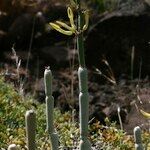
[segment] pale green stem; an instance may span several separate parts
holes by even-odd
[[[78,10],[78,18],[77,25],[78,25],[77,29],[79,34],[77,36],[77,46],[79,62],[78,76],[79,80],[79,107],[80,129],[80,140],[79,149],[82,150],[91,150],[91,145],[89,140],[88,139],[88,129],[89,111],[89,99],[88,86],[87,71],[85,63],[84,48],[83,34],[82,30],[84,22],[83,21],[83,16],[80,5],[80,0],[77,0]]]
[[[88,128],[89,112],[89,96],[87,84],[87,69],[85,68],[79,67],[78,71],[79,83],[79,92],[80,90],[79,97],[79,105],[80,111],[79,115],[80,121],[80,142],[79,149],[82,150],[91,150],[91,145],[88,139]]]
[[[46,98],[46,112],[47,126],[47,130],[50,137],[51,143],[51,149],[54,150],[58,150],[59,146],[58,141],[58,136],[56,132],[54,131],[53,118],[54,103],[54,99],[52,95],[52,77],[53,79],[51,71],[48,67],[46,70],[45,68],[44,77],[45,90]]]
[[[34,111],[33,110],[29,110],[28,112],[27,110],[25,117],[26,125],[26,129],[27,143],[28,150],[35,150],[36,145],[35,141],[36,129],[36,116]]]
[[[15,144],[11,144],[10,146],[9,144],[8,150],[18,150],[17,146]]]
[[[144,150],[143,147],[141,137],[141,130],[139,126],[138,126],[134,128],[134,134],[135,146],[135,150]]]

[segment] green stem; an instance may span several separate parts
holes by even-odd
[[[84,48],[83,35],[82,29],[84,21],[83,20],[83,15],[80,6],[80,0],[77,0],[78,10],[78,14],[77,29],[79,34],[77,36],[77,46],[79,62],[78,76],[79,80],[79,105],[80,113],[79,111],[80,125],[80,139],[79,150],[91,150],[91,144],[89,140],[88,139],[88,129],[89,111],[89,100],[88,85],[87,70],[85,64]]]
[[[141,130],[139,126],[138,126],[134,128],[134,134],[135,146],[135,150],[143,150],[144,149],[142,143],[141,134]]]
[[[78,52],[79,62],[80,66],[84,68],[85,66],[85,62],[84,49],[83,36],[83,32],[81,32],[81,30],[83,26],[83,17],[80,6],[80,0],[77,0],[78,10],[78,24],[77,22],[78,26],[78,30],[79,34],[77,36],[77,48]]]
[[[26,130],[27,140],[27,144],[28,150],[35,150],[36,148],[35,138],[36,134],[36,115],[34,111],[32,110],[28,110],[30,111],[27,111],[25,116],[26,126]]]
[[[80,139],[79,150],[91,150],[91,144],[89,140],[88,139],[88,128],[89,112],[89,96],[87,82],[87,69],[85,68],[79,67],[78,71],[79,85],[79,92],[80,90],[79,97],[79,106],[80,110],[79,114],[80,122]]]
[[[82,33],[78,35],[77,38],[77,44],[78,42],[77,46],[78,52],[79,62],[80,66],[84,68],[85,67],[85,63],[84,50],[84,45],[82,41],[83,41],[83,37]]]
[[[54,129],[53,113],[54,109],[54,99],[52,95],[52,78],[53,78],[51,70],[48,67],[46,70],[45,68],[44,77],[45,90],[46,98],[46,113],[47,127],[48,133],[50,137],[51,145],[51,150],[57,150],[59,149],[59,145],[58,136]]]
[[[8,150],[18,150],[17,146],[15,144],[11,144],[10,146],[9,144]]]

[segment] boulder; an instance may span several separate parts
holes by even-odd
[[[100,16],[97,22],[90,28],[85,41],[86,49],[86,57],[88,66],[92,66],[102,68],[101,60],[105,58],[110,65],[116,76],[120,76],[122,74],[126,74],[130,75],[131,65],[131,56],[134,48],[134,66],[133,64],[134,77],[137,77],[139,75],[140,65],[142,70],[141,72],[143,77],[150,74],[150,47],[149,42],[150,36],[150,8],[149,4],[145,1],[139,0],[134,0],[130,2],[122,1],[119,5],[118,9],[110,13],[106,13]]]

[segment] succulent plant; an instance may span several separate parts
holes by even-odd
[[[141,130],[139,126],[138,126],[134,128],[134,132],[135,146],[135,150],[143,150],[143,147],[141,137]]]
[[[36,115],[34,111],[32,110],[30,110],[26,112],[25,117],[26,125],[26,129],[27,143],[28,150],[35,150],[36,146],[35,140],[36,130]]]
[[[58,31],[59,32],[66,35],[71,35],[75,34],[77,39],[77,47],[78,53],[79,67],[78,71],[79,83],[79,91],[80,89],[79,98],[79,106],[80,110],[79,114],[80,122],[80,139],[81,137],[79,148],[81,150],[89,150],[91,149],[91,145],[88,139],[88,124],[89,114],[88,110],[89,102],[89,98],[87,82],[87,71],[85,63],[84,48],[83,33],[86,29],[87,30],[89,22],[89,15],[88,11],[84,11],[84,13],[81,9],[80,0],[72,0],[72,2],[74,5],[76,9],[78,14],[77,23],[77,28],[74,22],[74,15],[72,10],[71,7],[68,7],[67,11],[69,20],[70,20],[70,25],[72,26],[69,26],[63,22],[57,21],[55,22],[57,23],[50,23],[51,27]],[[53,99],[52,98],[49,94],[49,99]],[[66,30],[62,29],[65,28]]]
[[[87,84],[87,69],[85,68],[79,67],[78,71],[79,83],[79,92],[80,90],[79,97],[79,103],[80,111],[79,115],[80,121],[80,140],[81,138],[79,148],[81,150],[91,150],[91,145],[88,139],[88,126],[89,114],[88,110],[89,104],[89,96]]]
[[[8,150],[18,150],[18,149],[16,145],[17,144],[11,144],[10,146],[9,144]]]
[[[49,68],[49,67],[45,69],[44,76],[45,91],[46,97],[46,115],[47,125],[47,129],[51,142],[51,149],[54,150],[58,150],[59,145],[58,142],[58,136],[56,132],[54,131],[53,118],[54,103],[54,99],[52,95],[52,73],[50,69]]]

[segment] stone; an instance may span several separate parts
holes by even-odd
[[[150,6],[144,1],[138,0],[134,0],[130,2],[130,3],[126,1],[121,3],[120,4],[117,10],[112,11],[114,12],[104,14],[100,16],[98,21],[90,28],[85,42],[86,50],[86,58],[88,66],[92,66],[102,68],[101,60],[106,59],[110,65],[116,76],[120,76],[120,74],[126,74],[130,75],[131,71],[131,53],[134,46],[134,66],[133,73],[135,78],[139,75],[140,65],[142,70],[141,75],[143,77],[150,74],[150,47],[149,43],[150,27],[149,29],[150,23]]]

